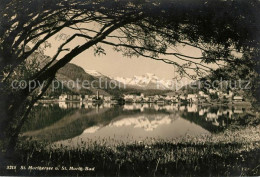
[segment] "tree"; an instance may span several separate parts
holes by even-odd
[[[126,56],[141,56],[167,63],[175,66],[180,75],[187,75],[192,78],[201,77],[215,70],[207,64],[213,64],[219,68],[232,63],[242,65],[247,63],[250,57],[243,60],[233,54],[255,53],[259,47],[259,28],[258,21],[260,5],[259,1],[221,1],[215,0],[209,1],[203,0],[193,1],[141,0],[88,0],[84,1],[78,0],[30,0],[26,1],[16,0],[3,0],[1,4],[0,37],[0,49],[1,111],[1,130],[5,129],[0,138],[8,137],[10,148],[14,147],[21,128],[34,103],[40,98],[55,77],[56,72],[83,51],[94,48],[96,54],[106,54],[102,46],[107,45],[113,46],[116,51],[121,52]],[[67,38],[57,48],[56,54],[47,62],[24,78],[28,82],[32,80],[38,85],[31,90],[32,83],[28,84],[25,88],[13,90],[10,85],[23,65],[27,64],[31,57],[37,52],[43,52],[45,48],[50,46],[48,40],[61,33],[65,29],[73,30],[72,35]],[[184,46],[197,49],[201,52],[201,56],[190,56],[179,52],[175,47]],[[75,46],[71,44],[77,39],[85,39],[85,43]],[[36,89],[43,85],[42,89]],[[94,23],[96,28],[92,29]]]

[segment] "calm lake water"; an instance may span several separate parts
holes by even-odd
[[[241,106],[224,107],[222,106],[199,106],[195,104],[187,105],[174,104],[170,105],[142,104],[127,104],[123,106],[107,104],[98,105],[88,104],[59,102],[54,104],[44,104],[40,103],[34,107],[27,122],[24,126],[22,135],[25,137],[32,137],[35,139],[46,140],[55,143],[60,143],[72,146],[78,145],[79,142],[97,141],[109,143],[120,143],[118,142],[130,143],[136,141],[143,141],[151,139],[161,139],[166,140],[183,137],[188,135],[193,136],[216,133],[225,130],[233,122],[247,114],[249,107]]]

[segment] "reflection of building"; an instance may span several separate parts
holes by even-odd
[[[222,115],[225,115],[229,117],[227,118],[232,118],[233,112],[231,109],[226,109],[228,110],[222,111]]]
[[[81,108],[82,104],[81,102],[68,102],[67,104],[67,108]]]
[[[179,109],[180,111],[184,111],[186,108],[186,106],[180,106]]]
[[[112,106],[112,104],[110,103],[106,103],[105,101],[104,106],[104,108],[111,108]]]
[[[243,109],[240,107],[235,107],[234,112],[234,113],[239,114],[243,113]]]
[[[182,95],[181,95],[178,97],[182,100],[186,100],[186,96]]]
[[[196,104],[192,104],[187,106],[187,111],[190,112],[197,112],[198,111],[197,106]]]
[[[174,110],[175,109],[174,105],[165,105],[164,108],[168,111]]]
[[[215,121],[218,117],[216,113],[212,113],[208,112],[206,118],[207,121]]]
[[[145,103],[147,104],[143,104],[140,110],[142,111],[140,112],[142,112],[146,109],[150,107],[150,104],[149,104]]]
[[[110,96],[104,96],[104,101],[106,102],[110,102],[112,97]]]
[[[222,116],[223,114],[223,112],[220,108],[217,112],[217,116]]]
[[[84,101],[88,101],[93,98],[90,97],[90,95],[85,95],[84,97]]]
[[[66,105],[65,101],[60,101],[59,103],[59,107],[63,109],[67,109],[67,103]]]
[[[218,126],[219,126],[219,123],[216,118],[212,123],[213,125]]]
[[[203,116],[205,113],[205,109],[200,109],[199,112],[199,116]]]
[[[135,104],[125,104],[123,109],[126,110],[139,110],[143,107],[142,106],[141,104],[137,104],[133,103]]]

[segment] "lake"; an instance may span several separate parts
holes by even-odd
[[[240,105],[234,106],[204,106],[193,104],[184,105],[178,104],[165,105],[149,104],[127,104],[120,106],[119,105],[105,104],[98,105],[92,104],[85,104],[73,102],[66,103],[64,102],[46,104],[40,103],[35,105],[30,115],[28,120],[24,126],[22,132],[22,137],[31,137],[34,139],[45,140],[57,144],[63,144],[69,146],[77,146],[79,143],[91,141],[95,141],[108,144],[121,143],[144,142],[144,141],[151,142],[155,140],[169,140],[177,138],[184,138],[187,136],[192,136],[209,135],[213,133],[217,133],[223,131],[250,111],[250,107]]]

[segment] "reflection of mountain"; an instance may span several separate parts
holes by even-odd
[[[199,135],[210,134],[210,133],[201,127],[184,119],[180,118],[178,114],[166,114],[158,113],[158,115],[146,115],[139,113],[140,114],[129,115],[125,116],[125,115],[120,116],[112,121],[110,124],[101,126],[95,126],[88,128],[80,135],[68,140],[62,140],[54,143],[57,145],[62,144],[66,146],[74,147],[78,147],[82,142],[87,142],[90,140],[99,143],[99,142],[108,144],[129,143],[136,142],[140,141],[149,143],[153,142],[157,140],[171,140],[177,138],[184,138],[187,134],[194,137]]]
[[[27,127],[26,132],[23,133],[24,136],[33,136],[40,139],[44,139],[52,141],[57,141],[59,140],[72,138],[81,134],[85,129],[93,127],[88,131],[92,132],[94,131],[93,126],[97,126],[101,125],[103,126],[107,125],[114,119],[120,119],[126,116],[140,113],[140,110],[127,111],[123,111],[123,107],[116,107],[114,108],[105,108],[97,110],[98,109],[82,109],[74,110],[74,112],[68,114],[54,122],[50,125],[44,126],[45,123],[44,118],[34,117],[36,122],[43,128],[36,129],[33,127],[30,121],[28,121],[26,127]],[[144,110],[146,111],[141,113],[153,115],[160,112],[169,115],[164,111],[160,111],[158,112],[154,110]],[[41,113],[38,112],[39,113],[35,115],[39,115],[41,117]],[[59,115],[56,116],[59,117]]]
[[[132,126],[135,128],[140,128],[145,130],[146,131],[152,131],[161,125],[166,125],[172,123],[176,118],[176,116],[170,115],[161,114],[155,115],[144,115],[140,114],[140,115],[131,116],[120,119],[117,118],[117,120],[113,120],[106,126],[112,128],[119,127]],[[102,128],[102,126],[92,126],[94,127],[90,127],[84,130],[83,135],[84,133],[91,134],[97,132],[98,130]]]
[[[165,125],[169,124],[174,120],[175,116],[171,115],[157,114],[153,115],[141,115],[133,117],[121,119],[121,120],[114,121],[109,124],[110,127],[119,127],[128,126],[132,126],[135,128],[141,128],[145,130],[146,131],[152,131],[161,125]]]
[[[224,130],[229,125],[233,123],[237,116],[242,116],[246,114],[246,112],[237,114],[231,108],[209,107],[199,107],[191,105],[184,106],[182,105],[169,105],[158,107],[154,104],[148,105],[136,104],[112,107],[98,106],[93,105],[87,109],[80,108],[74,109],[63,109],[56,105],[38,104],[40,105],[34,107],[29,119],[23,128],[23,136],[32,136],[38,139],[45,139],[52,142],[80,136],[85,133],[92,138],[91,136],[102,136],[107,133],[107,136],[113,136],[113,133],[125,135],[128,133],[136,137],[143,136],[153,137],[165,133],[163,137],[172,137],[180,134],[185,135],[185,131],[195,133],[208,131],[211,132],[216,132]]]
[[[98,126],[95,126],[85,129],[83,133],[94,133],[100,129],[100,127]]]

